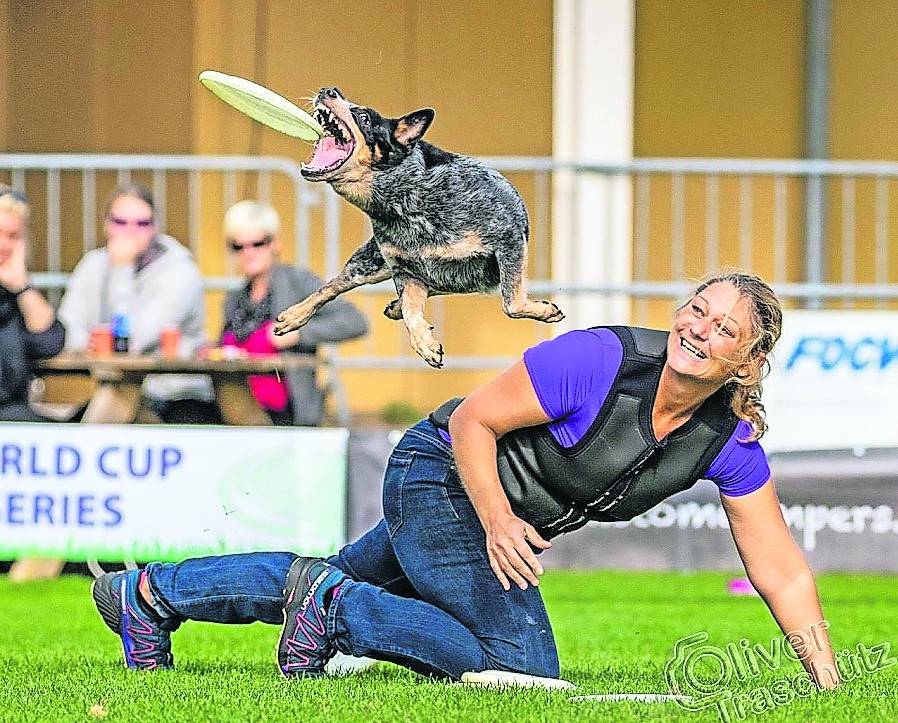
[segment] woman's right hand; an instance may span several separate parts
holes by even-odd
[[[29,282],[26,261],[25,243],[23,239],[14,240],[10,253],[0,261],[0,285],[8,291],[14,293],[27,286]]]
[[[120,233],[111,236],[107,239],[106,248],[110,264],[117,267],[126,266],[134,264],[138,256],[146,249],[146,245],[143,239],[134,236],[126,233]]]
[[[543,539],[532,525],[519,518],[509,511],[492,516],[485,527],[486,543],[490,566],[505,591],[510,590],[510,580],[523,590],[527,588],[528,583],[538,587],[538,578],[544,571],[531,547],[546,549],[551,547],[551,543]]]

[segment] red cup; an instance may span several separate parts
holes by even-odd
[[[160,353],[163,358],[170,359],[177,358],[179,354],[179,349],[181,334],[179,327],[166,327],[161,330],[160,339]]]
[[[93,355],[99,357],[112,356],[114,348],[114,341],[110,325],[104,324],[94,326],[91,330],[89,340],[89,352]]]

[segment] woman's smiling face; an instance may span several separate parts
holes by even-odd
[[[725,383],[739,365],[746,363],[744,348],[753,335],[749,301],[730,282],[718,282],[703,289],[678,310],[667,342],[667,363],[673,371],[684,376],[720,384]]]

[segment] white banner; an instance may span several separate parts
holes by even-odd
[[[279,428],[274,429],[96,425],[0,424],[0,558],[7,559],[23,556],[59,557],[70,560],[103,559],[175,560],[190,556],[260,550],[288,550],[307,555],[323,555],[335,552],[344,541],[346,488],[347,430]]]
[[[785,311],[782,337],[775,350],[773,369],[764,386],[763,401],[768,413],[769,430],[761,442],[767,451],[841,449],[883,447],[898,447],[898,313],[883,311],[796,311]]]

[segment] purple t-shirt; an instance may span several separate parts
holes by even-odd
[[[553,420],[547,425],[551,434],[561,447],[571,447],[585,435],[603,406],[622,362],[623,348],[617,336],[609,328],[572,331],[541,343],[525,351],[523,359],[536,394],[545,413]],[[744,442],[751,434],[751,426],[741,419],[731,436],[703,476],[716,484],[721,492],[729,496],[741,496],[759,489],[771,476],[764,451],[758,441]]]

